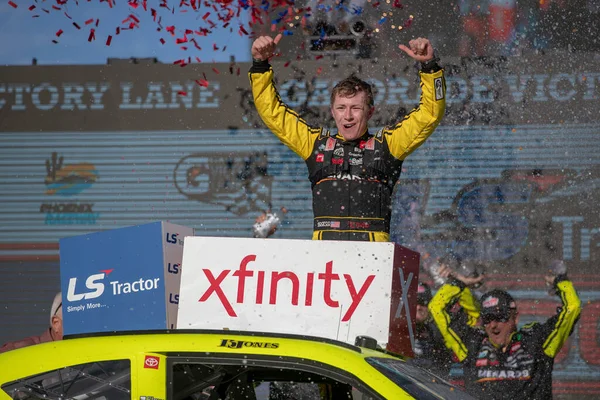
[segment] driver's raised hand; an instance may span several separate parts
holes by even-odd
[[[424,38],[417,38],[410,41],[408,46],[404,45],[399,45],[399,48],[416,61],[424,63],[434,58],[434,51],[433,47],[431,43],[428,39]]]
[[[251,49],[251,54],[253,59],[262,61],[267,60],[273,56],[275,52],[276,47],[282,38],[283,36],[280,32],[274,39],[269,36],[261,36],[256,39],[253,43]]]

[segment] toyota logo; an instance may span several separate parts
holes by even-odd
[[[146,356],[145,361],[145,368],[147,368],[158,369],[159,361],[158,357]]]

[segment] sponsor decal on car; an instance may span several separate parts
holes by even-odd
[[[158,369],[159,367],[159,363],[160,359],[158,357],[154,356],[147,356],[149,355],[145,356],[144,364],[144,368],[151,369]]]
[[[222,339],[219,347],[224,347],[233,349],[250,348],[258,348],[277,349],[280,345],[277,343],[248,341],[227,339]]]

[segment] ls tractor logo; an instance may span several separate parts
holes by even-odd
[[[113,272],[113,268],[106,270],[100,270],[100,273],[91,275],[87,278],[85,283],[86,291],[82,292],[77,292],[77,278],[70,278],[67,293],[67,301],[72,302],[93,299],[97,298],[104,294],[105,288],[105,283],[103,282],[107,276]],[[118,280],[113,280],[109,282],[112,293],[112,295],[117,296],[141,292],[150,291],[158,289],[161,278],[139,278],[139,279],[127,282],[123,282]]]
[[[167,231],[166,236],[166,242],[170,244],[176,244],[183,245],[183,240],[181,239],[179,239],[179,233],[168,233]]]
[[[93,274],[87,278],[85,284],[87,292],[77,293],[76,294],[77,278],[70,278],[68,286],[67,299],[70,302],[74,302],[92,299],[100,297],[104,292],[106,286],[102,282],[106,276],[110,274],[114,269],[110,269],[108,270],[101,270],[99,274]]]

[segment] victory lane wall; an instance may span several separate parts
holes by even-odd
[[[0,131],[101,131],[138,130],[235,129],[254,128],[262,126],[253,108],[247,75],[250,64],[190,64],[185,67],[158,63],[151,64],[116,63],[108,65],[80,66],[38,66],[0,67]],[[552,54],[544,56],[482,58],[449,58],[442,60],[446,70],[448,108],[444,125],[490,124],[588,123],[598,119],[596,111],[600,105],[600,59],[584,55]],[[402,58],[374,63],[370,60],[336,62],[327,57],[317,61],[288,62],[276,59],[273,64],[281,98],[313,124],[329,120],[329,91],[341,77],[356,73],[373,84],[378,111],[374,116],[372,125],[380,126],[395,122],[419,103],[418,75],[413,64]]]

